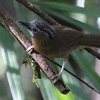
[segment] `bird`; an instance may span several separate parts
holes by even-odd
[[[59,73],[53,77],[53,83],[54,83],[61,78],[62,73],[68,59],[70,53],[74,50],[78,49],[95,47],[96,48],[100,48],[100,35],[98,34],[85,34],[82,32],[76,30],[72,28],[69,28],[69,27],[58,24],[59,25],[49,25],[46,23],[42,21],[40,21],[36,19],[37,20],[29,21],[31,22],[18,21],[20,24],[24,26],[28,29],[31,36],[32,43],[35,50],[40,53],[40,54],[50,58],[63,58],[63,62],[62,67]]]

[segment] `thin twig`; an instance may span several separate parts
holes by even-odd
[[[15,0],[20,3],[24,6],[32,11],[45,20],[51,25],[55,25],[60,24],[58,23],[53,19],[49,16],[36,7],[36,6],[29,2],[25,0]]]
[[[1,25],[4,29],[6,27],[1,23],[0,22],[0,27]]]
[[[99,53],[96,51],[92,49],[88,48],[84,48],[87,52],[92,54],[94,56],[100,60],[100,53]]]

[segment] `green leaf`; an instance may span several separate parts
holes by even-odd
[[[3,49],[1,50],[3,50],[2,54],[3,62],[4,60],[4,65],[8,66],[7,67],[7,71],[6,72],[7,78],[9,85],[13,100],[25,100],[25,96],[22,83],[20,74],[19,71],[20,73],[20,68],[17,61],[18,60],[16,55],[14,51],[14,46],[13,42],[14,44],[14,39],[7,31],[0,27],[0,41],[2,44]]]
[[[45,7],[47,9],[52,9],[57,10],[61,12],[61,11],[65,12],[69,12],[80,13],[84,14],[95,17],[99,17],[100,15],[100,9],[96,8],[84,8],[72,5],[63,3],[59,2],[61,3],[57,2],[49,2],[51,1],[48,2],[44,1],[46,2],[42,2],[38,1],[40,2],[34,2],[35,4],[41,6],[41,7]]]
[[[57,100],[56,94],[54,90],[54,87],[48,79],[42,72],[41,75],[42,79],[38,79],[38,82],[40,90],[44,99],[45,100]]]
[[[58,16],[57,17],[62,19],[73,24],[74,25],[75,25],[83,29],[93,33],[100,33],[100,29],[94,27],[87,24],[74,19],[70,17],[65,14],[61,13],[59,14],[58,12],[49,10],[50,9],[42,9],[45,11],[50,14],[53,14],[54,16]]]
[[[61,100],[61,98],[63,98],[63,100],[67,100],[65,99],[68,98],[68,100],[86,100],[86,97],[84,93],[84,89],[82,89],[80,84],[78,80],[68,73],[64,71],[63,70],[62,76],[63,80],[67,87],[68,86],[70,89],[70,91],[67,96],[64,97],[59,97],[60,99]],[[68,61],[65,67],[65,68],[75,74],[75,73],[70,64],[69,63]],[[62,60],[60,59],[56,59],[57,62],[61,64],[62,62]]]
[[[84,74],[91,82],[99,91],[100,89],[100,78],[96,72],[94,70],[91,64],[86,57],[83,56],[82,53],[81,53],[77,51],[75,52],[74,53],[73,51],[72,56],[83,72]]]

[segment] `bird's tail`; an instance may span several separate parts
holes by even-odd
[[[84,47],[95,47],[100,48],[100,35],[98,34],[87,34],[83,35],[82,39],[80,41],[80,45]]]

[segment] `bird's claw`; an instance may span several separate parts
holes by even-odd
[[[30,46],[27,50],[26,48],[26,52],[28,52],[28,54],[32,54],[31,53],[34,47],[32,46]]]
[[[51,80],[52,78],[52,84],[54,84],[59,80],[61,79],[61,75],[57,74],[57,75],[52,76]]]

